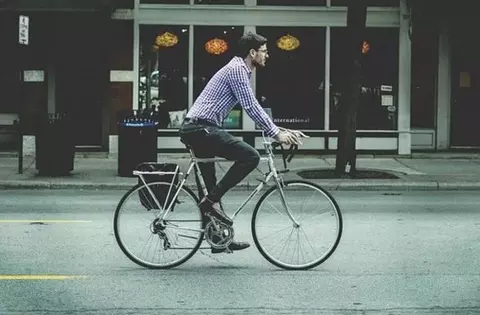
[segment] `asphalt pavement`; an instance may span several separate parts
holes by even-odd
[[[251,248],[231,254],[211,254],[208,249],[199,251],[188,261],[177,268],[166,270],[150,270],[134,264],[120,250],[113,235],[113,212],[122,192],[118,190],[97,191],[89,190],[22,190],[0,191],[0,233],[2,258],[0,262],[0,314],[186,314],[190,315],[211,314],[293,314],[375,315],[450,314],[472,315],[480,312],[479,235],[480,214],[478,207],[480,197],[477,192],[367,191],[333,191],[343,213],[344,229],[340,245],[332,256],[318,267],[305,271],[288,271],[275,267],[262,257],[252,241],[250,222],[253,204],[235,222],[236,239],[251,242]],[[232,212],[248,194],[244,192],[229,193],[225,201],[227,212]]]

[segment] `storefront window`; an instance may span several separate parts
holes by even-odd
[[[188,104],[188,53],[189,47],[188,42],[188,26],[170,26],[158,25],[150,26],[142,25],[140,28],[140,36],[141,40],[140,47],[140,73],[139,96],[139,108],[156,108],[160,121],[159,128],[178,128],[183,120],[187,110]]]
[[[257,27],[257,32],[269,40],[268,45],[269,57],[265,68],[257,69],[256,80],[256,92],[257,98],[262,106],[270,110],[276,124],[287,128],[306,129],[315,129],[320,130],[324,128],[324,95],[320,88],[325,74],[325,28],[317,27]]]
[[[195,26],[194,31],[194,99],[196,99],[211,78],[218,70],[224,66],[235,56],[236,50],[236,45],[243,34],[243,27],[233,26]],[[242,113],[240,105],[238,103],[231,112],[224,122],[224,127],[228,129],[242,129]]]
[[[206,5],[210,4],[215,5],[244,5],[244,0],[194,0],[194,4],[202,4]]]
[[[215,5],[244,5],[245,0],[194,0],[194,4],[205,5],[210,5],[208,4]],[[140,3],[159,4],[190,4],[190,0],[140,0]]]
[[[279,6],[325,6],[326,4],[326,0],[257,0],[257,5]]]
[[[20,94],[20,80],[18,72],[19,64],[20,62],[18,58],[9,58],[5,57],[0,59],[0,113],[18,113],[19,109],[18,102]],[[16,33],[17,22],[12,15],[8,15],[7,12],[0,12],[0,29],[3,29],[0,33],[0,42],[4,43],[2,49],[5,54],[4,56],[14,56],[17,38],[15,37]]]
[[[401,0],[367,0],[366,4],[369,6],[390,7],[399,7],[399,1]],[[353,1],[351,0],[331,0],[331,5],[334,6],[347,6]]]
[[[414,10],[414,26],[412,36],[412,65],[411,69],[412,73],[411,94],[411,126],[414,128],[434,128],[435,122],[436,77],[438,64],[438,40],[437,29],[430,19],[424,19],[428,11],[423,12],[418,12],[418,10]]]
[[[153,4],[189,4],[190,2],[190,0],[140,0],[140,3]]]
[[[362,65],[363,69],[363,78],[360,102],[357,112],[357,130],[397,130],[397,102],[398,70],[398,40],[399,32],[397,28],[367,28],[363,47],[361,48],[363,53]],[[331,28],[331,64],[330,97],[330,129],[335,130],[339,127],[338,117],[344,79],[347,75],[345,72],[348,44],[347,28]]]

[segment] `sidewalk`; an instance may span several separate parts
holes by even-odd
[[[410,157],[365,155],[357,157],[357,169],[362,170],[382,170],[398,176],[399,179],[325,179],[308,180],[317,183],[328,190],[480,190],[480,154],[448,154],[427,153],[425,154],[414,154]],[[127,190],[137,182],[137,178],[126,178],[117,176],[117,169],[118,163],[116,158],[108,158],[93,154],[86,156],[77,153],[74,163],[74,169],[70,176],[56,177],[41,177],[37,175],[34,157],[25,157],[23,162],[24,170],[23,174],[18,174],[18,160],[15,155],[0,155],[0,187],[4,189],[118,189]],[[333,169],[335,165],[335,156],[327,156],[297,155],[288,166],[291,172],[284,174],[284,179],[303,179],[296,173],[301,170],[314,169]],[[183,154],[159,154],[158,162],[167,162],[178,163],[182,170],[186,170],[189,155]],[[242,181],[236,189],[252,189],[258,185],[261,174],[255,170]],[[217,165],[217,178],[221,178],[231,164],[230,162],[222,162]],[[268,168],[264,162],[259,167],[263,172]],[[279,168],[283,168],[281,158],[275,163]],[[188,182],[193,183],[193,177]]]

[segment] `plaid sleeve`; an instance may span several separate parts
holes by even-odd
[[[245,70],[239,67],[232,67],[228,76],[228,81],[233,93],[242,107],[244,108],[247,113],[266,133],[267,137],[274,137],[279,133],[279,129],[265,112],[257,100],[252,90],[248,76]]]

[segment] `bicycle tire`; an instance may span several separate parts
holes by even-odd
[[[125,202],[132,194],[136,194],[142,187],[145,188],[145,185],[141,184],[137,184],[125,193],[119,202],[116,208],[113,221],[113,226],[115,238],[117,243],[122,251],[130,260],[139,265],[151,269],[168,269],[176,267],[184,263],[190,259],[198,250],[203,242],[204,236],[204,232],[201,232],[198,237],[198,240],[189,253],[181,259],[174,263],[163,265],[157,265],[145,262],[138,258],[129,251],[122,241],[118,225],[118,220],[120,212]],[[180,189],[187,194],[194,200],[196,205],[198,205],[199,201],[198,197],[195,194],[190,188],[184,186]],[[164,184],[171,185],[171,183],[163,182],[152,182],[147,185],[152,186],[158,184]],[[201,224],[201,229],[204,229],[205,224],[203,220]],[[199,207],[195,208],[198,210],[201,215]]]
[[[283,182],[285,187],[291,186],[296,184],[298,185],[309,186],[316,190],[320,191],[331,204],[337,218],[338,231],[333,244],[327,252],[318,259],[308,264],[297,266],[293,266],[277,259],[268,254],[259,241],[256,224],[257,217],[259,210],[266,199],[274,192],[279,189],[276,185],[267,190],[260,198],[256,205],[252,215],[251,226],[253,239],[257,248],[263,257],[272,264],[278,267],[288,270],[305,270],[313,268],[321,264],[329,258],[336,250],[340,241],[343,231],[343,220],[340,208],[333,196],[320,186],[311,182],[303,180],[291,180]],[[288,196],[286,196],[287,200]]]

